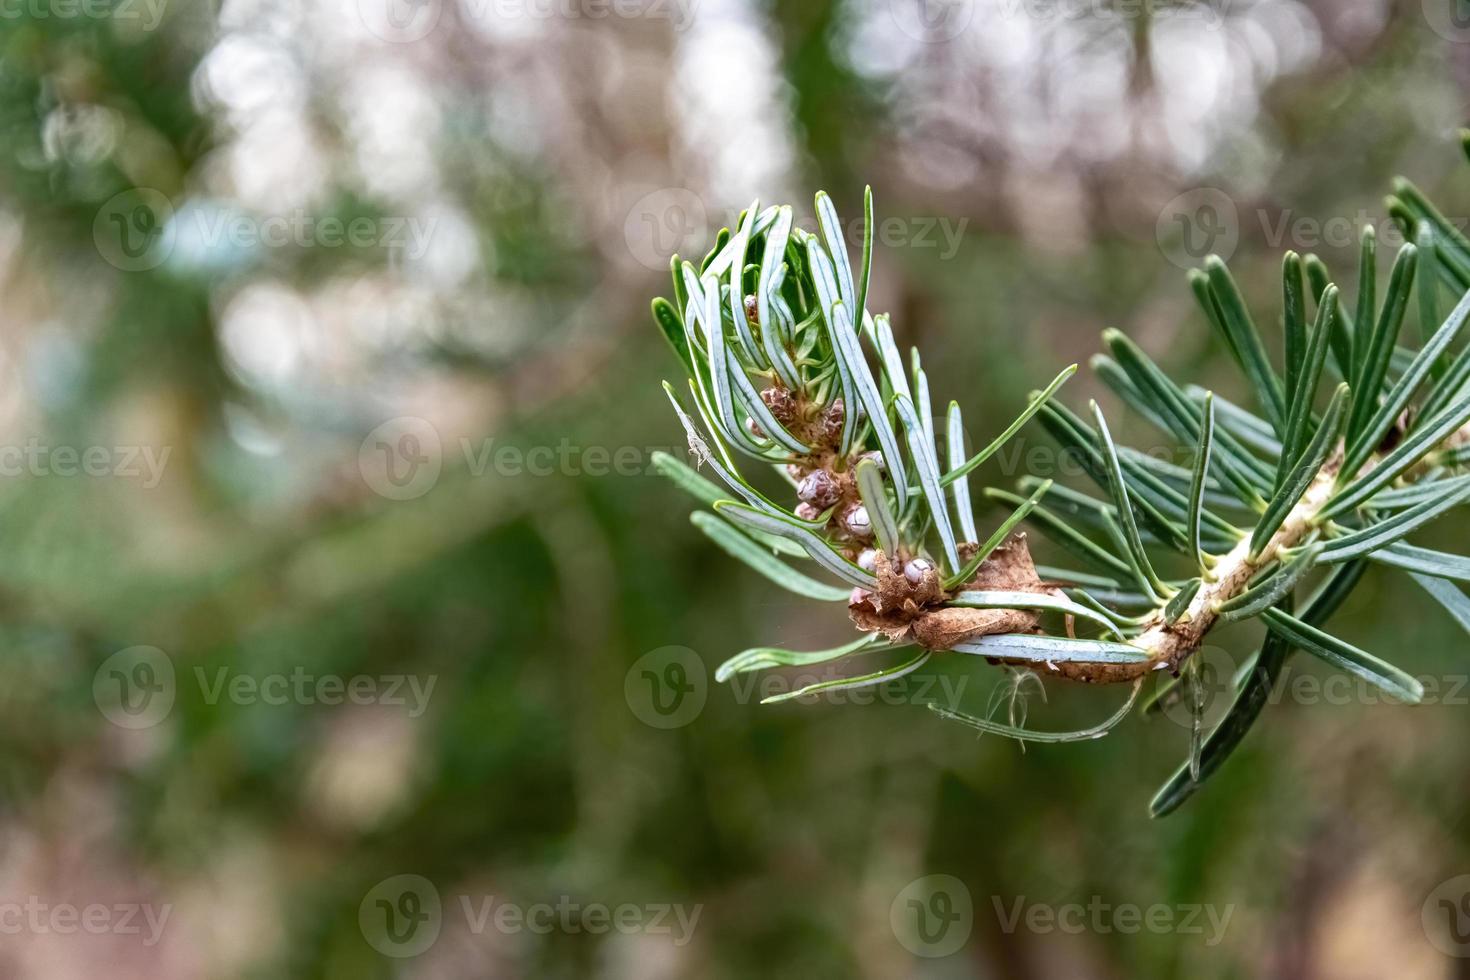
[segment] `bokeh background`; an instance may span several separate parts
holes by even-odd
[[[882,226],[869,308],[892,311],[899,342],[921,344],[938,398],[962,402],[974,440],[987,441],[1061,367],[1095,353],[1100,328],[1121,325],[1181,378],[1243,394],[1191,300],[1182,269],[1211,249],[1227,255],[1263,321],[1274,324],[1282,250],[1318,251],[1342,277],[1394,174],[1409,174],[1453,216],[1470,214],[1470,174],[1455,141],[1470,95],[1470,11],[1425,0],[1063,0],[16,0],[0,4],[0,963],[1,978],[813,978],[1442,977],[1470,975],[1467,637],[1404,577],[1369,575],[1340,632],[1437,683],[1424,707],[1391,706],[1307,662],[1226,769],[1178,815],[1150,822],[1147,799],[1186,754],[1188,718],[1130,719],[1100,742],[1027,749],[936,720],[924,697],[1009,711],[1009,677],[978,664],[948,664],[869,703],[757,704],[765,690],[714,684],[712,667],[748,645],[824,646],[850,635],[842,615],[784,594],[723,555],[685,520],[693,502],[649,471],[650,452],[682,442],[658,382],[677,370],[647,314],[674,250],[696,256],[750,200],[794,202],[806,227],[818,187],[851,219],[871,182]],[[1038,728],[1086,726],[1114,710],[1122,692],[1026,687],[1017,705]],[[1030,429],[984,478],[1003,487],[1055,457]],[[1218,634],[1217,674],[1253,649],[1250,627]],[[1102,390],[1084,370],[1063,391],[1074,408]]]

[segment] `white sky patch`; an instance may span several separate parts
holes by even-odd
[[[695,156],[706,170],[706,186],[717,189],[721,199],[710,203],[718,207],[742,207],[758,196],[771,201],[784,197],[794,158],[790,137],[791,115],[784,80],[771,40],[762,32],[747,0],[703,0],[691,27],[680,35],[671,85],[684,150]]]
[[[263,213],[274,214],[309,205],[324,195],[330,183],[327,159],[317,143],[315,134],[303,117],[291,111],[262,114],[228,146],[229,173],[233,191],[242,203]]]
[[[104,106],[74,103],[66,103],[51,110],[46,116],[42,126],[42,142],[48,161],[59,161],[82,166],[92,166],[113,154],[122,131],[122,120],[115,111]]]
[[[458,0],[459,11],[464,23],[486,40],[496,43],[531,42],[545,35],[548,16],[537,16],[537,11],[551,12],[556,9],[553,5],[532,0]]]
[[[434,286],[441,288],[457,287],[468,279],[480,264],[479,240],[474,227],[459,209],[442,202],[436,202],[405,224],[403,232],[409,244],[406,257],[410,271],[420,275]]]
[[[206,55],[196,71],[195,91],[202,108],[221,110],[229,122],[238,127],[246,126],[262,112],[304,104],[307,84],[300,67],[290,51],[279,41],[265,34],[241,32],[226,32]]]
[[[296,379],[303,369],[315,324],[310,307],[297,293],[277,283],[261,282],[246,287],[230,301],[219,321],[220,340],[229,366],[243,382],[253,386],[268,389],[284,387]]]
[[[953,158],[947,163],[938,145],[948,142],[962,153],[977,143],[1000,145],[1021,166],[1049,168],[1061,159],[1106,162],[1138,148],[1160,157],[1161,164],[1185,171],[1203,167],[1232,129],[1249,124],[1259,110],[1260,91],[1277,76],[1306,68],[1321,56],[1321,32],[1311,11],[1298,0],[1235,0],[1222,6],[1191,2],[1157,10],[1150,30],[1157,98],[1140,104],[1130,91],[1136,19],[1143,5],[1110,6],[1098,0],[978,0],[965,28],[949,39],[923,41],[900,29],[893,4],[908,0],[849,0],[852,18],[835,37],[839,56],[862,75],[889,83],[901,132],[919,146],[904,156],[917,176],[937,179],[942,187],[963,170]]]
[[[340,92],[347,127],[355,150],[357,177],[368,192],[400,200],[418,196],[433,188],[439,179],[434,153],[440,126],[440,112],[434,95],[418,73],[391,63],[362,65]]]

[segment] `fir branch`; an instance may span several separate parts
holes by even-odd
[[[1116,443],[1096,402],[1090,424],[1053,398],[1076,366],[1063,369],[982,451],[967,457],[960,406],[951,402],[942,427],[932,417],[930,385],[916,349],[904,359],[887,315],[869,315],[873,209],[871,191],[864,196],[864,240],[857,270],[847,253],[833,200],[817,194],[818,236],[796,228],[790,207],[749,208],[698,268],[674,259],[674,298],[653,302],[654,320],[689,376],[693,416],[668,389],[698,466],[707,463],[733,495],[666,456],[658,468],[712,510],[694,519],[714,543],[776,584],[813,599],[847,598],[848,616],[862,635],[852,644],[809,655],[761,647],[736,657],[721,673],[844,658],[853,652],[910,649],[897,665],[795,692],[876,684],[921,669],[938,653],[973,654],[994,663],[1091,684],[1134,682],[1162,669],[1179,675],[1218,624],[1256,618],[1272,632],[1227,724],[1207,735],[1196,718],[1188,763],[1156,804],[1156,813],[1171,809],[1239,743],[1291,649],[1302,649],[1413,701],[1416,687],[1408,674],[1324,630],[1322,623],[1356,585],[1367,562],[1408,571],[1460,622],[1470,622],[1470,600],[1443,580],[1470,581],[1470,557],[1412,547],[1402,538],[1470,498],[1470,347],[1451,352],[1470,316],[1470,249],[1410,184],[1399,184],[1390,212],[1418,234],[1400,249],[1379,303],[1374,231],[1364,232],[1352,317],[1320,258],[1287,253],[1281,265],[1281,372],[1229,269],[1213,255],[1189,279],[1205,318],[1236,362],[1255,410],[1175,380],[1121,332],[1109,329],[1092,367],[1111,389],[1194,460],[1184,467]],[[1034,418],[1080,462],[1101,496],[1024,476],[1026,498],[989,487],[984,498],[1011,504],[1012,513],[981,542],[967,477]],[[1105,574],[1033,566],[1022,521],[1051,537]],[[757,490],[736,464],[736,453],[781,470],[797,499],[785,504]],[[1327,581],[1302,620],[1291,616],[1296,591],[1318,569]],[[1061,739],[951,711],[945,716],[1020,739]],[[1329,351],[1343,380],[1321,413],[1314,406]],[[1397,346],[1409,306],[1418,309],[1420,351]],[[804,556],[839,584],[827,585],[786,563]],[[1180,581],[1161,574],[1182,558],[1198,573]],[[1453,290],[1457,303],[1440,324],[1438,289]]]

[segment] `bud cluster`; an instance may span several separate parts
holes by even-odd
[[[655,317],[688,369],[696,411],[709,435],[691,433],[691,444],[714,445],[714,455],[731,462],[732,487],[741,497],[817,532],[849,564],[877,545],[874,517],[855,476],[859,462],[873,460],[887,507],[903,504],[908,488],[893,481],[907,479],[891,403],[897,393],[912,397],[886,315],[873,317],[861,310],[869,269],[853,270],[830,200],[819,194],[817,204],[823,234],[811,234],[793,226],[791,207],[749,208],[734,235],[723,231],[715,249],[699,264],[673,259],[674,298],[654,301]],[[792,486],[795,499],[789,506],[753,490],[733,466],[733,453],[777,466]],[[873,371],[862,349],[864,341],[878,356],[880,370]],[[906,558],[923,552],[922,541],[904,542]],[[913,520],[916,531],[931,522]]]

